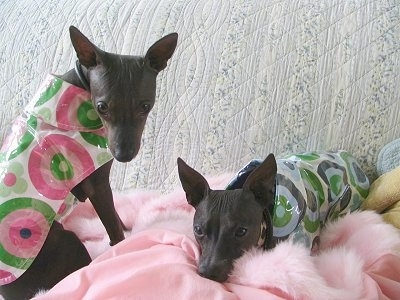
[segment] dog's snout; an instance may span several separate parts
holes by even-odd
[[[198,270],[199,275],[205,278],[215,281],[219,282],[223,282],[227,280],[228,278],[228,274],[223,270],[221,270],[217,268],[209,268],[206,266],[200,266]]]
[[[128,162],[132,160],[136,155],[138,153],[134,149],[130,151],[123,151],[116,149],[113,155],[116,160],[120,162]]]
[[[218,282],[223,282],[227,280],[228,276],[226,275],[214,273],[205,272],[205,273],[199,271],[200,276],[201,276],[208,279]]]
[[[139,151],[141,145],[141,141],[140,139],[141,135],[137,135],[128,130],[122,130],[114,128],[108,128],[109,134],[108,132],[109,148],[111,153],[116,160],[123,163],[130,162],[134,158],[135,158]]]

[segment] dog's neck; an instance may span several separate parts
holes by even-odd
[[[81,84],[85,90],[90,91],[90,86],[86,76],[85,75],[81,64],[79,60],[77,60],[75,66],[75,72]]]
[[[267,250],[272,248],[275,247],[277,240],[274,238],[273,233],[273,227],[272,218],[270,213],[267,208],[263,211],[263,215],[262,220],[260,226],[260,236],[257,245],[257,247],[261,247],[262,249]]]
[[[265,240],[266,242],[267,230],[267,223],[265,219],[265,212],[264,210],[262,220],[260,226],[260,236],[258,241],[257,244],[258,247],[263,247],[264,249]]]
[[[75,64],[75,67],[62,75],[56,75],[56,76],[69,83],[76,86],[86,90],[86,91],[90,92],[90,85],[87,76],[87,69],[77,60]]]

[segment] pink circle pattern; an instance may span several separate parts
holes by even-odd
[[[4,218],[0,224],[0,232],[8,232],[8,234],[1,235],[1,243],[7,252],[15,256],[28,259],[40,250],[49,230],[49,224],[45,217],[39,212],[32,209],[21,209],[10,213]],[[22,229],[27,229],[31,234],[28,238],[23,238],[20,233]]]
[[[64,91],[58,102],[56,112],[56,118],[58,127],[62,129],[69,130],[73,130],[84,131],[89,130],[80,124],[76,114],[80,105],[84,102],[90,100],[90,94],[86,91],[79,88],[75,86],[71,86]]]
[[[51,134],[44,138],[42,142],[34,147],[30,155],[28,163],[28,172],[32,183],[39,193],[52,200],[64,200],[72,188],[82,180],[86,176],[94,171],[95,167],[92,158],[85,148],[75,140],[69,137],[59,134]],[[71,179],[61,180],[54,177],[51,171],[51,162],[53,157],[60,152],[71,164],[79,177],[74,177]]]

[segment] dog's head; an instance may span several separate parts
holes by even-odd
[[[174,33],[168,35],[155,42],[148,50],[145,56],[119,55],[103,51],[97,47],[76,28],[71,25],[70,30],[70,37],[74,48],[76,52],[92,97],[93,104],[106,129],[111,153],[118,161],[127,162],[133,159],[139,151],[142,134],[147,117],[155,102],[156,88],[156,75],[167,66],[167,62],[173,54],[176,48],[178,35]]]
[[[204,177],[185,163],[182,159],[177,158],[179,176],[189,204],[196,208],[193,224],[194,235],[201,248],[201,254],[199,262],[199,274],[207,278],[221,282],[226,280],[233,267],[234,260],[238,258],[247,250],[256,246],[270,242],[263,239],[272,239],[272,221],[269,213],[274,203],[274,197],[275,181],[277,169],[275,157],[271,153],[247,178],[242,189],[232,190],[212,190]]]

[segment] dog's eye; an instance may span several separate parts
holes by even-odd
[[[242,227],[240,227],[236,230],[235,235],[237,237],[242,237],[247,233],[247,229]]]
[[[104,102],[98,102],[97,105],[97,110],[100,114],[104,115],[108,113],[109,109],[108,110],[108,105]]]
[[[202,232],[201,226],[197,225],[196,224],[193,228],[193,230],[195,234],[195,235],[200,236],[204,235],[203,234],[203,230]]]
[[[146,103],[142,105],[142,109],[143,113],[147,114],[148,113],[149,113],[151,109],[151,105],[147,103]]]

